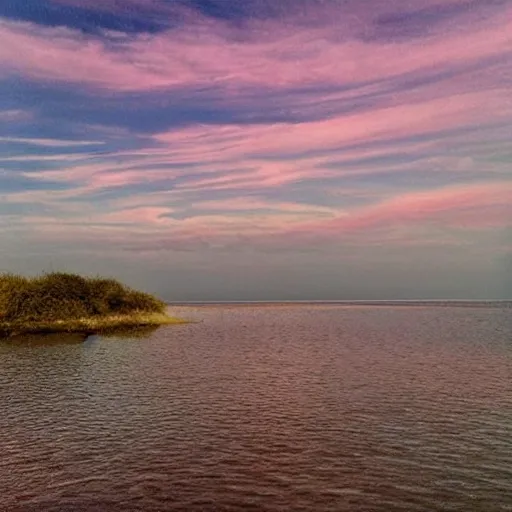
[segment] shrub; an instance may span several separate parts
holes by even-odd
[[[15,299],[14,294],[18,291],[23,289],[28,286],[28,279],[22,276],[11,274],[0,274],[0,317],[5,317],[9,308],[13,308],[11,302]]]
[[[127,294],[125,295],[122,309],[127,312],[135,310],[150,312],[163,312],[166,306],[164,302],[146,293],[134,290],[129,290]]]
[[[31,279],[9,274],[0,275],[0,317],[5,321],[48,321],[72,319],[117,314],[129,314],[133,312],[164,312],[165,308],[164,302],[146,293],[130,289],[113,279],[97,278],[86,278],[73,274],[55,272]]]

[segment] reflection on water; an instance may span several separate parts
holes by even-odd
[[[490,308],[383,307],[322,305],[304,306],[182,308],[174,313],[203,322],[166,327],[135,337],[133,333],[104,337],[28,340],[24,343],[0,342],[0,511],[63,510],[139,510],[236,511],[240,510],[389,511],[512,511],[512,321],[510,309]]]
[[[110,339],[146,339],[160,328],[157,326],[142,326],[140,327],[132,328],[127,328],[113,329],[106,332],[100,336],[95,336],[95,338]]]
[[[21,345],[25,347],[35,345],[53,345],[70,344],[83,343],[87,338],[87,334],[77,333],[46,333],[44,334],[31,334],[17,335],[0,339],[0,343],[15,344]]]
[[[24,346],[37,345],[56,345],[81,343],[98,339],[145,339],[158,330],[159,326],[143,326],[134,328],[123,328],[111,329],[104,333],[100,336],[96,335],[94,336],[82,333],[55,333],[33,334],[26,334],[0,338],[0,343],[15,344]]]

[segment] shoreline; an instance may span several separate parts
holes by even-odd
[[[75,333],[91,335],[114,331],[120,329],[133,329],[147,327],[158,327],[166,325],[176,325],[190,323],[187,320],[169,316],[164,313],[139,313],[137,314],[112,315],[93,317],[87,317],[76,319],[48,321],[20,322],[4,322],[0,321],[0,338],[10,338],[16,336],[28,334],[42,334]]]

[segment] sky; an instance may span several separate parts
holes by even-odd
[[[34,274],[54,270],[110,275],[169,300],[474,299],[512,298],[512,0],[17,0],[0,2],[0,271]]]

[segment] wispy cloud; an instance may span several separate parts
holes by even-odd
[[[221,21],[207,22],[200,18],[186,27],[152,35],[112,38],[81,34],[69,28],[40,27],[32,23],[0,21],[0,61],[4,74],[21,74],[31,78],[71,82],[81,86],[120,91],[132,91],[173,87],[223,87],[235,93],[245,86],[268,87],[274,88],[308,86],[316,84],[354,84],[396,76],[426,68],[451,66],[510,55],[511,42],[510,9],[502,9],[497,15],[470,27],[465,25],[420,41],[386,42],[339,37],[340,28],[336,22],[319,26],[295,28],[272,21],[255,21],[242,33]]]
[[[33,113],[29,111],[20,109],[11,109],[7,110],[0,110],[0,122],[10,122],[25,121],[33,119]]]
[[[0,136],[0,143],[17,143],[48,147],[65,147],[82,146],[101,145],[104,143],[101,141],[92,141],[70,140],[62,140],[42,138],[32,138],[12,137]]]

